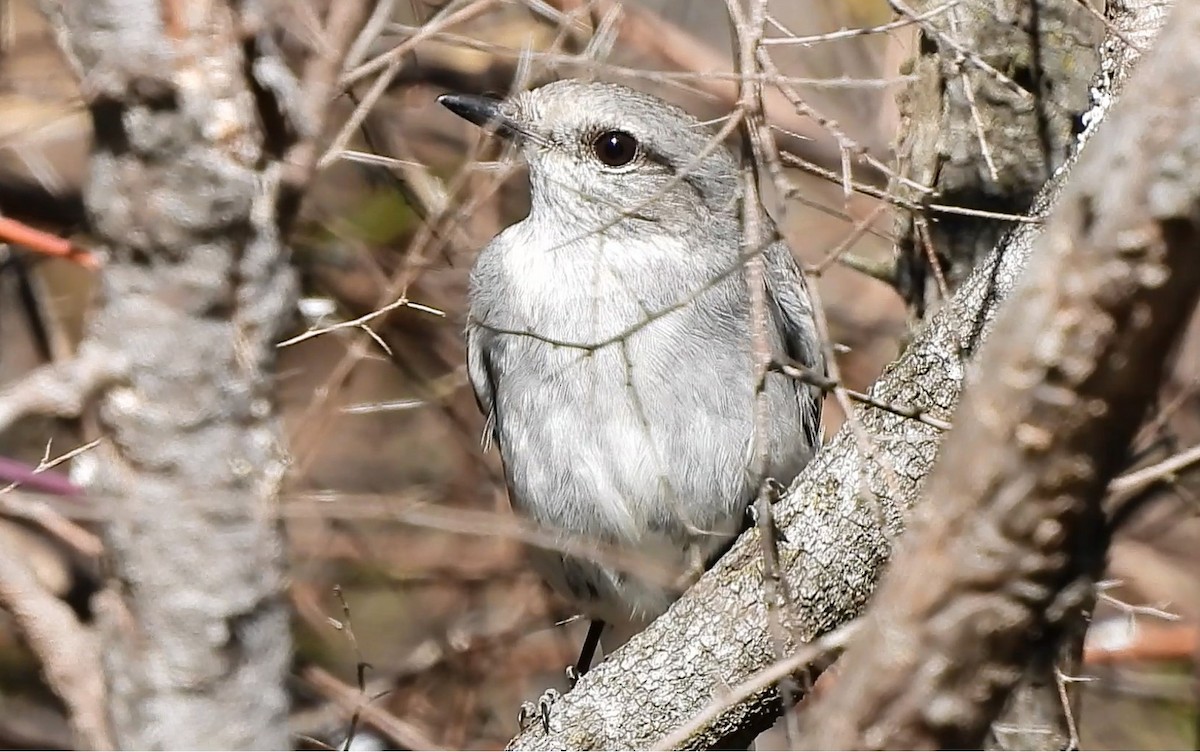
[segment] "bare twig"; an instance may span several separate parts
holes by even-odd
[[[963,45],[928,22],[928,17],[916,12],[911,6],[901,0],[887,0],[902,15],[920,24],[925,31],[953,50],[956,54],[958,61],[968,63],[991,76],[1023,100],[1030,101],[1034,100],[1034,95],[1020,85],[1010,77],[998,70],[973,51],[962,46]]]
[[[18,221],[0,216],[0,241],[17,244],[32,250],[49,256],[69,259],[89,269],[96,270],[100,265],[98,258],[90,252],[56,235],[38,230]]]
[[[1176,475],[1200,462],[1200,445],[1196,445],[1153,465],[1126,473],[1114,479],[1109,485],[1109,493],[1122,499],[1137,494],[1158,483],[1172,480]]]
[[[762,384],[770,367],[771,355],[767,337],[766,284],[763,254],[752,252],[768,241],[759,191],[760,154],[763,150],[762,139],[770,136],[764,122],[763,87],[754,75],[758,72],[757,52],[762,39],[766,15],[765,0],[748,0],[748,11],[742,11],[741,0],[727,0],[726,5],[732,24],[737,52],[736,71],[746,76],[739,85],[738,107],[745,133],[740,180],[742,185],[742,251],[747,260],[745,266],[745,283],[749,289],[751,310],[751,344],[755,383]],[[763,595],[767,610],[768,624],[777,658],[784,659],[787,642],[788,622],[793,609],[793,600],[781,573],[778,535],[772,512],[771,490],[764,483],[753,502],[761,549],[764,582]],[[751,471],[757,478],[765,475],[768,459],[766,390],[759,388],[754,402],[754,455],[751,459]],[[792,705],[796,694],[792,681],[782,681],[779,688],[786,704]],[[790,746],[798,735],[793,716],[788,716],[785,732]]]
[[[408,308],[444,318],[445,313],[438,309],[413,302],[402,296],[390,304],[352,320],[310,330],[280,342],[276,346],[280,348],[296,344],[320,335],[343,329],[362,329],[378,341],[377,336],[365,328],[365,324],[398,308]],[[389,349],[384,345],[384,350]]]
[[[299,194],[306,186],[317,166],[317,142],[331,102],[336,93],[338,76],[341,72],[346,53],[364,25],[370,4],[367,0],[340,0],[331,4],[322,39],[324,44],[310,55],[305,64],[300,83],[302,122],[297,130],[300,137],[289,148],[284,157],[285,169],[282,182],[294,194]]]
[[[942,431],[950,430],[952,426],[949,422],[931,415],[921,407],[894,404],[879,400],[866,393],[846,387],[834,378],[827,377],[797,364],[773,364],[773,368],[788,376],[812,385],[828,392],[842,390],[850,399],[893,414],[920,422]]]
[[[807,36],[795,34],[774,19],[770,19],[772,25],[787,35],[783,37],[763,39],[762,46],[808,46],[820,43],[849,39],[892,31],[933,18],[957,6],[961,0],[949,0],[951,1],[933,7],[914,17],[903,17],[890,22],[870,27],[862,27],[846,29]]]
[[[841,170],[841,182],[844,194],[849,196],[852,191],[852,178],[849,166],[851,158],[865,164],[877,173],[907,185],[919,194],[930,193],[932,189],[896,173],[892,169],[849,136],[837,121],[824,115],[805,100],[797,89],[786,80],[766,49],[758,49],[755,57],[775,89],[769,90],[777,95],[781,94],[790,107],[794,108],[795,112],[812,120],[836,139],[839,150]]]
[[[308,685],[341,708],[348,720],[356,716],[364,722],[406,749],[421,750],[437,750],[442,748],[413,724],[372,703],[375,698],[367,695],[361,690],[351,687],[323,669],[311,665],[303,673],[303,678]]]
[[[63,511],[48,503],[41,496],[14,491],[0,496],[0,513],[12,518],[28,520],[62,541],[82,555],[88,557],[97,557],[103,553],[103,544],[99,537],[70,519]]]
[[[451,3],[437,16],[426,23],[419,32],[406,40],[401,44],[344,74],[339,81],[340,87],[347,88],[370,75],[396,65],[406,55],[410,53],[418,44],[432,35],[445,29],[472,19],[492,9],[496,4],[495,0],[475,0],[458,9]]]
[[[370,47],[377,39],[391,19],[396,0],[378,0],[370,16],[363,25],[362,30],[346,52],[343,68],[350,69],[357,67],[368,53]]]
[[[58,466],[98,446],[101,440],[97,439],[69,451],[57,457],[51,458],[50,453],[52,441],[47,441],[43,456],[37,465],[28,470],[28,477],[18,480],[14,480],[4,487],[0,487],[0,496],[22,486],[26,486],[34,489],[69,496],[73,496],[81,494],[83,490],[66,480],[61,481],[48,488],[37,486],[36,481],[37,477]]]
[[[91,557],[99,556],[104,549],[99,537],[62,515],[46,504],[24,498],[13,493],[17,488],[26,487],[38,490],[34,484],[28,481],[22,482],[15,481],[0,490],[0,513],[28,520],[38,525],[47,532],[57,537],[83,555]],[[48,441],[43,458],[29,473],[35,478],[55,467],[97,447],[102,441],[98,439],[66,452],[55,458],[50,458],[50,445]],[[73,496],[83,490],[68,483]],[[61,495],[62,489],[58,489],[53,492]]]

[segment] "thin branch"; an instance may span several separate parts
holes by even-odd
[[[296,196],[305,189],[317,166],[317,143],[331,103],[337,92],[337,80],[347,53],[366,21],[370,4],[367,0],[339,0],[331,4],[322,39],[323,43],[306,60],[300,82],[300,111],[303,120],[297,129],[300,138],[290,146],[283,159],[285,166],[282,183]]]
[[[1122,499],[1135,495],[1161,482],[1168,482],[1174,479],[1177,474],[1195,465],[1200,463],[1200,445],[1196,445],[1153,465],[1126,473],[1114,479],[1109,485],[1108,492],[1113,495]]]
[[[395,0],[378,0],[370,16],[364,24],[361,32],[347,51],[343,65],[344,69],[352,69],[358,66],[367,54],[371,46],[378,38],[392,18]]]
[[[311,665],[303,673],[302,677],[311,688],[337,705],[349,719],[355,716],[406,749],[421,750],[436,750],[443,749],[413,724],[372,703],[377,698],[365,694],[362,690],[351,687],[323,669]]]
[[[16,518],[25,519],[39,526],[48,533],[55,536],[84,556],[97,557],[103,552],[103,544],[98,536],[67,518],[45,503],[28,500],[13,492],[17,489],[24,487],[42,491],[30,480],[12,481],[8,486],[0,488],[0,513]],[[29,471],[30,478],[35,479],[55,467],[97,447],[102,441],[98,439],[75,448],[55,458],[50,458],[50,444],[48,441],[42,461]],[[67,482],[67,488],[52,488],[49,492],[58,495],[76,495],[82,493],[81,489]]]
[[[324,334],[343,329],[362,329],[387,351],[389,348],[381,342],[376,334],[364,326],[369,322],[399,308],[408,308],[440,317],[445,317],[445,312],[432,307],[410,301],[406,297],[401,297],[392,303],[355,319],[327,326],[309,330],[301,334],[277,343],[276,347],[281,348],[293,345]]]
[[[96,392],[120,380],[125,374],[125,367],[118,356],[96,346],[85,346],[74,359],[44,366],[24,376],[20,380],[0,391],[0,434],[12,426],[18,419],[32,414],[62,417],[75,417],[82,411],[88,399]]]
[[[751,343],[755,383],[762,384],[770,367],[771,355],[767,334],[765,256],[752,250],[768,241],[759,187],[762,140],[771,136],[765,124],[763,87],[753,75],[758,73],[756,54],[762,39],[766,15],[765,0],[748,0],[748,11],[743,11],[739,0],[726,0],[738,55],[734,70],[746,76],[739,84],[738,105],[745,134],[739,179],[742,185],[742,255],[747,258],[744,275],[750,297],[751,319]],[[777,659],[782,660],[786,654],[790,615],[793,611],[794,599],[781,573],[778,533],[774,520],[770,495],[778,496],[764,482],[752,502],[761,550],[763,574],[763,597],[767,609],[768,625]],[[754,433],[751,445],[756,448],[750,463],[753,477],[763,477],[767,467],[767,391],[759,387],[753,405]],[[796,693],[794,682],[781,681],[779,688],[786,705],[794,705]],[[799,734],[793,716],[788,715],[785,727],[786,737],[790,747]]]
[[[926,410],[915,406],[899,405],[878,400],[869,394],[845,387],[836,379],[824,376],[804,366],[792,363],[786,364],[772,364],[772,369],[785,375],[816,387],[827,392],[843,391],[853,400],[890,413],[919,422],[942,431],[950,430],[952,426],[949,422],[933,416]]]
[[[893,31],[933,18],[957,6],[962,0],[951,0],[943,4],[938,5],[914,17],[903,17],[887,23],[871,27],[862,27],[843,29],[837,31],[805,36],[795,34],[774,19],[770,19],[771,25],[788,35],[784,37],[763,39],[762,46],[808,46],[820,43],[848,39]]]
[[[903,0],[888,0],[895,10],[904,16],[917,22],[925,32],[935,37],[956,53],[957,62],[966,62],[991,76],[1025,101],[1031,101],[1035,98],[1033,94],[1024,88],[1006,74],[1002,73],[971,50],[966,48],[959,42],[932,25]]]
[[[452,10],[453,3],[449,4],[435,17],[422,26],[417,33],[397,46],[344,74],[338,83],[344,90],[372,74],[395,66],[420,43],[434,34],[447,28],[470,20],[493,8],[497,4],[496,0],[476,0],[456,10]]]
[[[76,245],[70,241],[53,234],[38,230],[16,220],[0,216],[0,241],[16,244],[48,256],[69,259],[90,270],[97,270],[100,265],[99,259],[89,251]]]

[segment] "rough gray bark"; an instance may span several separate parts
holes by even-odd
[[[301,88],[269,45],[254,3],[105,0],[83,3],[43,2],[65,52],[79,73],[94,129],[93,153],[84,198],[92,230],[106,259],[96,305],[80,348],[81,360],[111,363],[121,383],[78,385],[78,397],[99,386],[98,419],[106,437],[88,490],[108,507],[108,589],[98,600],[110,723],[120,748],[287,749],[286,675],[290,656],[289,614],[285,601],[282,543],[272,506],[285,468],[273,398],[275,345],[292,314],[297,286],[280,233],[311,170],[311,155],[301,149],[314,136],[327,89],[312,80],[315,103],[296,101]],[[339,40],[332,41],[333,71],[340,67]]]
[[[910,185],[895,179],[891,188],[897,196],[919,205],[932,203],[1011,214],[1026,213],[1047,179],[1072,153],[1082,114],[1088,106],[1087,86],[1097,70],[1103,25],[1077,0],[1006,0],[997,3],[968,0],[921,22],[916,55],[910,64],[912,79],[898,98],[902,136],[896,148],[899,173],[936,191],[927,197]],[[936,308],[944,292],[953,293],[1013,225],[1011,221],[928,209],[918,211],[896,207],[896,283],[915,322]],[[1063,710],[1055,674],[1058,651],[1051,648],[1034,658],[1010,705],[997,721],[997,733],[987,748],[1062,749],[1070,744],[1070,725]],[[942,5],[935,0],[917,0],[895,6],[903,12],[929,14]],[[1080,653],[1084,628],[1070,630],[1079,639],[1067,654]]]
[[[1029,646],[1064,622],[1091,591],[1108,549],[1102,500],[1124,462],[1130,440],[1158,391],[1171,348],[1187,324],[1200,294],[1200,89],[1200,5],[1178,2],[1159,41],[1072,170],[1072,177],[1033,253],[1033,260],[980,355],[978,379],[969,387],[956,424],[927,485],[930,502],[920,508],[856,640],[842,660],[837,686],[812,707],[814,748],[972,748],[979,744],[1026,662]]]
[[[931,203],[1011,214],[1024,214],[1050,175],[1062,165],[1072,151],[1080,117],[1088,106],[1087,87],[1099,63],[1098,47],[1104,28],[1078,0],[967,0],[921,20],[916,58],[910,63],[913,80],[898,99],[902,137],[896,149],[900,174],[936,191],[931,197],[897,180],[891,188],[898,197],[918,204]],[[952,294],[1012,226],[1010,221],[928,210],[917,213],[899,208],[896,219],[897,283],[917,320],[941,298],[938,275]],[[937,0],[913,0],[892,4],[901,11],[925,16],[944,4]]]
[[[746,741],[774,721],[780,709],[779,695],[768,682],[734,700],[723,699],[728,691],[770,667],[776,653],[768,632],[757,531],[750,532],[661,618],[581,679],[577,686],[555,704],[548,735],[536,726],[512,739],[510,749],[644,748],[653,746],[706,710],[717,711],[680,743],[685,749],[726,748]],[[856,617],[869,597],[909,509],[919,500],[923,481],[933,463],[941,437],[935,428],[866,406],[858,411],[862,426],[872,439],[872,451],[865,455],[849,425],[838,433],[796,482],[774,512],[787,540],[780,542],[780,561],[796,607],[789,626],[796,640],[790,652]],[[887,369],[870,392],[883,403],[922,407],[935,418],[948,419],[955,407],[965,374],[964,360],[977,350],[999,305],[1027,263],[1041,226],[1023,223],[968,280],[950,302],[929,319],[902,356]],[[1158,27],[1160,3],[1123,3],[1129,10],[1115,19],[1116,31],[1146,47]],[[1103,78],[1096,91],[1102,105],[1118,90],[1137,55],[1112,39],[1104,45]],[[1043,214],[1058,198],[1069,169],[1064,167],[1035,201],[1032,214]]]
[[[87,212],[108,259],[84,347],[99,347],[126,359],[127,384],[105,391],[99,402],[99,421],[108,437],[90,491],[114,504],[105,536],[111,566],[108,595],[102,601],[105,671],[114,736],[122,748],[286,748],[287,699],[283,683],[290,655],[288,613],[283,598],[282,544],[269,506],[284,470],[271,395],[274,344],[292,312],[296,285],[275,225],[275,164],[268,156],[232,10],[221,4],[171,18],[158,2],[63,4],[51,11],[84,75],[96,133],[89,180],[84,192]]]

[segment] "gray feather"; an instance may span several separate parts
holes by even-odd
[[[494,439],[501,453],[513,508],[549,530],[629,547],[654,556],[681,574],[701,566],[729,544],[766,475],[788,484],[810,459],[819,442],[820,394],[812,388],[771,372],[762,387],[767,409],[763,446],[754,447],[756,383],[751,345],[752,315],[742,260],[736,164],[723,146],[711,147],[711,133],[688,114],[659,100],[621,86],[563,81],[521,95],[501,106],[529,161],[532,199],[529,217],[503,231],[482,251],[472,272],[467,340],[469,378],[489,425],[484,440]],[[536,550],[533,561],[548,582],[589,616],[611,622],[641,624],[661,613],[679,594],[679,588],[549,550]],[[804,280],[786,246],[776,242],[764,253],[769,309],[768,333],[775,355],[824,371]],[[628,169],[608,169],[588,150],[592,139],[606,128],[627,131],[641,143],[641,158]],[[759,455],[766,457],[766,468],[755,470]]]

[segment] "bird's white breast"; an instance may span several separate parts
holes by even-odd
[[[613,543],[660,551],[677,566],[718,549],[740,522],[741,509],[757,484],[747,472],[753,428],[754,383],[748,336],[738,311],[723,310],[721,294],[709,273],[696,271],[681,240],[611,240],[601,233],[582,238],[540,236],[524,222],[509,229],[489,250],[493,284],[500,286],[506,302],[503,315],[486,323],[498,330],[494,389],[499,441],[516,509],[545,526]],[[624,601],[649,614],[665,607],[671,596],[652,588],[634,592],[609,582]],[[596,568],[587,577],[611,579],[616,573]],[[663,289],[677,291],[672,299],[650,297]],[[713,336],[714,319],[723,324],[722,336]],[[559,572],[556,587],[572,589]],[[555,584],[556,572],[543,572]]]

